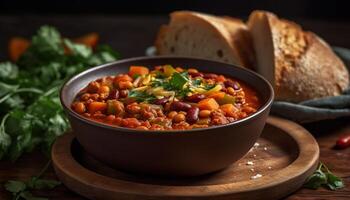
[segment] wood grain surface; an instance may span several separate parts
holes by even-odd
[[[134,56],[144,55],[145,48],[152,44],[156,33],[160,24],[167,22],[167,16],[77,16],[28,16],[24,15],[12,16],[7,16],[1,15],[0,20],[0,60],[7,58],[7,43],[9,38],[13,36],[22,36],[27,37],[31,36],[40,25],[47,24],[53,25],[59,28],[64,35],[70,37],[75,37],[88,32],[98,32],[101,36],[101,42],[110,44],[114,48],[119,50],[124,58]],[[300,199],[311,200],[321,199],[338,200],[349,199],[350,193],[350,148],[343,150],[335,150],[333,147],[338,137],[345,134],[350,134],[350,118],[341,118],[343,119],[330,120],[304,125],[315,137],[320,147],[320,160],[326,164],[335,174],[343,178],[346,184],[346,188],[336,191],[330,191],[326,189],[313,190],[301,189],[286,198],[289,200],[296,200]],[[26,180],[32,175],[37,174],[47,161],[47,157],[36,151],[25,155],[19,159],[15,164],[8,161],[0,161],[0,182],[2,183],[10,179],[15,179]],[[350,22],[320,21],[301,19],[295,19],[295,21],[301,24],[306,29],[316,32],[332,45],[335,45],[350,48]],[[63,185],[53,190],[47,191],[37,191],[36,194],[55,200],[80,200],[85,198],[72,192]],[[11,199],[11,195],[5,191],[3,187],[0,187],[0,199]],[[46,174],[46,178],[56,178],[55,174],[52,168]]]
[[[183,178],[162,178],[151,176],[134,175],[113,169],[94,159],[86,153],[75,139],[73,133],[68,133],[57,140],[53,147],[52,154],[53,165],[59,178],[67,187],[80,194],[92,199],[116,199],[120,200],[127,199],[188,199],[192,197],[203,199],[259,199],[263,197],[267,199],[277,199],[285,196],[299,188],[305,180],[317,167],[319,155],[319,147],[313,136],[300,126],[290,121],[270,116],[261,136],[254,147],[248,153],[245,157],[226,169],[217,173],[197,177]],[[262,177],[254,178],[259,173]]]

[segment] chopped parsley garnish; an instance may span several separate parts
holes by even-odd
[[[146,93],[148,92],[141,91],[131,90],[128,96],[129,97],[134,99],[138,102],[151,102],[155,100],[157,98],[154,95],[150,94]]]
[[[179,73],[175,72],[177,73],[173,73],[169,82],[171,86],[172,86],[174,90],[182,90],[185,84],[189,82],[189,80],[188,73]]]

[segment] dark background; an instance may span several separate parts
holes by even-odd
[[[350,15],[347,0],[119,0],[31,0],[0,0],[1,14],[17,14],[21,15],[26,14],[75,14],[73,15],[88,14],[120,15],[122,14],[151,15],[166,14],[173,10],[186,9],[208,12],[221,15],[246,16],[254,9],[264,9],[272,11],[284,17],[298,17],[327,19],[344,20],[350,20]]]
[[[160,25],[168,22],[168,14],[172,11],[185,9],[204,12],[219,15],[228,15],[245,19],[253,10],[260,9],[271,11],[284,18],[290,19],[303,26],[305,30],[313,31],[326,40],[332,45],[350,48],[349,34],[350,30],[350,10],[345,0],[233,0],[136,0],[14,0],[0,0],[0,61],[7,59],[7,43],[11,37],[18,36],[30,38],[40,26],[46,24],[54,26],[66,37],[73,38],[91,32],[100,33],[101,43],[107,43],[120,52],[123,58],[144,55],[147,47],[152,45]]]

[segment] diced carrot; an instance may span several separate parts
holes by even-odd
[[[19,58],[27,49],[30,45],[30,42],[27,40],[23,38],[18,37],[14,37],[10,39],[8,47],[9,55],[11,60],[15,62],[19,59]]]
[[[225,92],[224,92],[218,91],[220,92],[215,92],[209,95],[209,98],[214,98],[216,100],[224,98],[225,94]]]
[[[147,67],[141,66],[130,66],[129,73],[130,76],[133,77],[136,75],[145,75],[149,73],[149,69]]]
[[[88,107],[89,112],[93,114],[94,113],[98,111],[102,111],[101,112],[105,110],[106,110],[107,106],[107,104],[103,102],[91,102]]]
[[[215,110],[219,108],[219,104],[215,101],[216,100],[212,98],[209,98],[201,100],[198,104],[198,108],[201,110]]]
[[[225,112],[227,116],[234,117],[236,116],[236,112],[239,110],[232,104],[223,104],[225,105],[221,105],[220,108],[223,112]]]
[[[128,81],[132,82],[134,80],[128,75],[117,75],[114,79],[114,84],[119,85],[117,84],[121,81]]]
[[[78,43],[83,44],[89,47],[94,48],[97,46],[99,39],[99,35],[96,33],[91,33],[84,35],[73,40],[74,42]]]

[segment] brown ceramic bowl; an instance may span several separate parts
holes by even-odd
[[[274,95],[271,85],[261,76],[244,68],[222,63],[207,60],[181,57],[140,57],[122,60],[90,69],[75,76],[65,83],[60,94],[62,104],[68,115],[74,133],[79,142],[87,152],[97,159],[116,168],[128,171],[140,173],[173,176],[189,176],[200,175],[221,170],[244,156],[254,144],[262,131],[272,103]],[[128,72],[129,66],[133,65],[156,66],[166,64],[185,67],[194,67],[202,71],[226,75],[240,80],[252,86],[260,95],[262,106],[257,112],[245,118],[229,124],[198,129],[179,131],[145,131],[119,127],[113,127],[86,119],[73,111],[70,106],[77,93],[91,81],[105,76]]]

